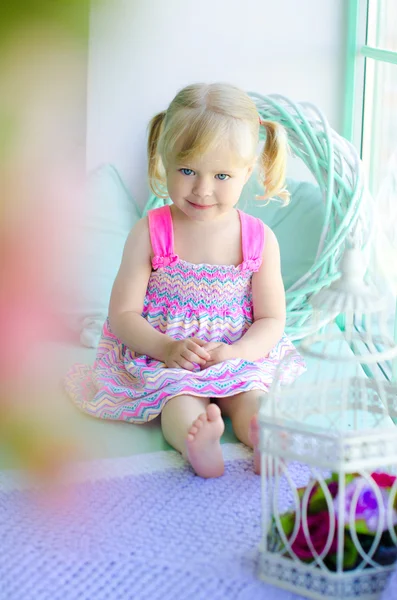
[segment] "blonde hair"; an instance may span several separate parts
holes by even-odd
[[[259,127],[263,126],[266,131],[266,140],[259,159],[259,178],[264,187],[265,192],[261,199],[269,199],[276,196],[288,203],[290,195],[285,188],[286,161],[288,145],[284,127],[274,122],[260,120],[257,108],[253,100],[243,91],[230,84],[196,84],[190,85],[181,90],[172,101],[167,110],[156,115],[149,124],[148,147],[148,172],[150,189],[159,197],[167,197],[166,184],[166,169],[172,158],[179,162],[186,162],[219,145],[220,140],[228,139],[228,144],[235,153],[236,159],[242,166],[254,165],[259,137]]]

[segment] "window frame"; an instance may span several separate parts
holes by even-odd
[[[367,77],[367,59],[392,64],[397,66],[397,51],[380,48],[368,44],[369,16],[371,11],[370,0],[348,0],[347,9],[347,32],[346,53],[345,96],[343,132],[343,136],[351,142],[358,149],[361,160],[363,159],[364,147],[364,134],[365,100]],[[390,373],[386,373],[382,370],[386,378],[397,383],[397,358],[392,361]],[[394,321],[394,340],[397,345],[397,297]],[[380,2],[378,1],[378,12],[380,8]]]

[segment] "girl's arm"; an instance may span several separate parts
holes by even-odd
[[[151,245],[147,217],[137,223],[129,235],[125,245],[121,265],[114,283],[111,296],[109,310],[109,321],[112,332],[134,352],[146,355],[163,362],[165,357],[167,348],[173,340],[168,336],[157,331],[141,316],[149,278],[151,273]]]
[[[253,274],[252,284],[254,319],[253,323],[243,338],[230,347],[233,357],[253,361],[266,356],[269,352],[281,338],[284,331],[286,316],[286,310],[285,293],[281,273],[279,246],[275,235],[271,229],[266,228],[266,242],[263,254],[263,260],[260,270]]]

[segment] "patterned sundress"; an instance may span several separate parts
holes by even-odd
[[[255,361],[233,359],[202,369],[198,365],[194,371],[177,368],[167,368],[165,364],[148,356],[136,354],[114,335],[106,319],[93,366],[77,364],[67,374],[65,384],[67,391],[77,406],[86,413],[99,418],[141,423],[149,421],[159,415],[167,401],[178,395],[191,395],[212,398],[224,398],[252,390],[268,391],[280,361],[289,353],[288,366],[282,374],[283,383],[290,383],[305,370],[304,361],[285,334],[268,354]],[[193,337],[209,342],[219,341],[229,344],[235,343],[246,333],[253,321],[252,274],[260,269],[265,241],[265,229],[262,221],[240,211],[243,262],[239,266],[227,265],[191,264],[175,255],[172,215],[169,205],[148,212],[148,220],[153,254],[152,271],[147,288],[142,315],[155,329],[177,340]]]

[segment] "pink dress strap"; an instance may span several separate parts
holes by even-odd
[[[174,253],[174,236],[172,218],[169,204],[164,206],[150,211],[148,213],[149,230],[152,248],[153,251],[152,266],[155,270],[162,267],[175,265],[178,260],[178,256]]]
[[[242,247],[243,259],[242,268],[255,272],[258,271],[262,263],[262,258],[265,241],[265,228],[264,224],[261,220],[239,210],[242,230]]]

